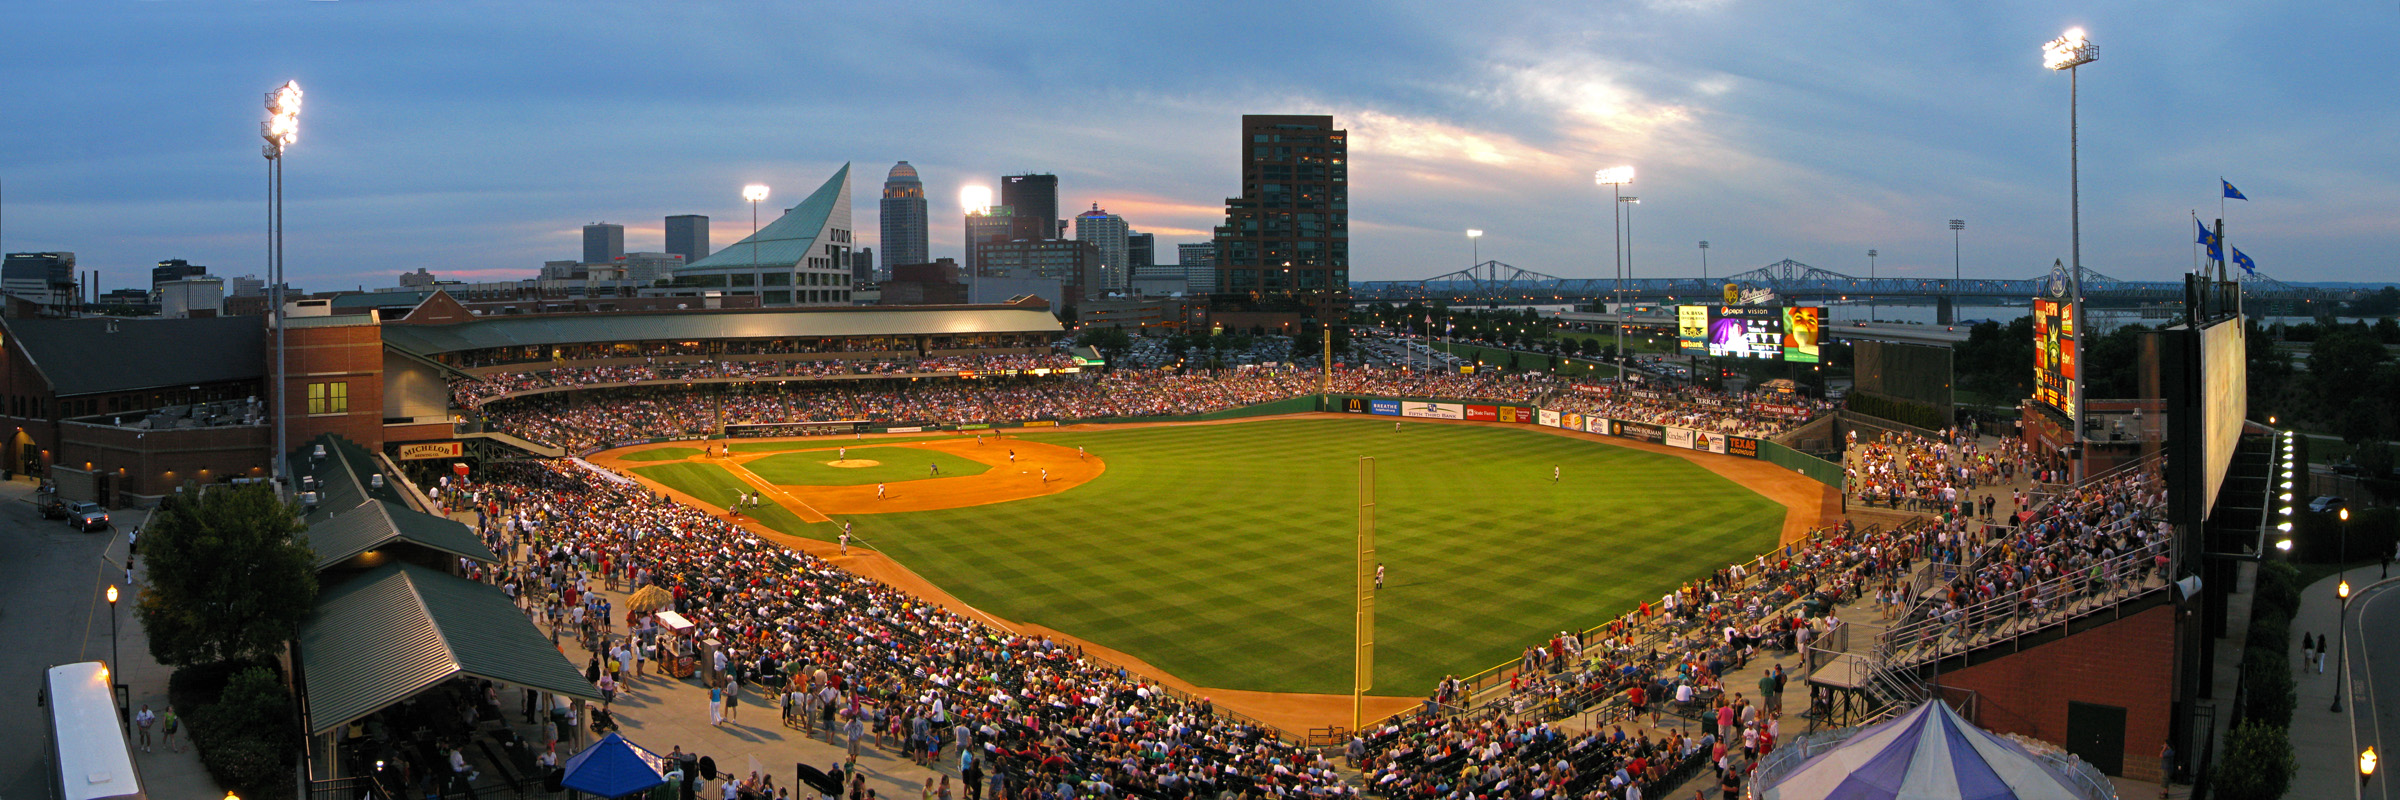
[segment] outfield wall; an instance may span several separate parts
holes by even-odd
[[[1527,424],[1626,438],[1675,448],[1765,460],[1790,469],[1834,488],[1843,487],[1844,475],[1840,466],[1767,440],[1678,427],[1600,417],[1520,405],[1466,403],[1414,398],[1390,398],[1356,395],[1334,395],[1325,409],[1332,412],[1416,419],[1480,421]]]

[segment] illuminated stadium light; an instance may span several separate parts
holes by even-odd
[[[742,196],[749,202],[761,202],[767,199],[770,191],[768,186],[763,184],[749,184],[744,187]]]
[[[2078,27],[2070,29],[2061,36],[2043,45],[2044,67],[2054,70],[2067,70],[2096,60],[2096,46],[2091,43],[2084,30]]]
[[[2277,529],[2282,532],[2289,533],[2293,530],[2293,524],[2288,521],[2278,524]]]
[[[961,189],[960,202],[968,214],[988,214],[991,208],[992,193],[990,188],[981,186],[969,186]]]
[[[1630,166],[1616,166],[1595,171],[1594,178],[1596,185],[1619,185],[1628,184],[1633,181],[1635,172],[1634,168]]]
[[[2292,546],[2292,541],[2287,538],[2277,540],[2275,547],[2279,550],[2287,552],[2291,550]]]
[[[2290,502],[2293,498],[2293,494],[2287,491],[2279,495],[2278,499],[2284,502]]]

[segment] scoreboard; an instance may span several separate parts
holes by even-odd
[[[1780,359],[1803,363],[1817,362],[1820,358],[1821,309],[1816,307],[1778,307],[1688,305],[1678,307],[1678,331],[1681,349],[1687,354],[1720,357]]]

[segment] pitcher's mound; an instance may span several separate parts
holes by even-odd
[[[843,459],[824,462],[829,466],[837,468],[863,468],[880,466],[881,462],[877,460],[867,459]]]

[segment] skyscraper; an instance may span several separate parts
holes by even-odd
[[[889,172],[883,188],[879,226],[884,263],[888,265],[928,263],[929,259],[929,216],[922,183],[916,169],[905,161],[899,161]]]
[[[601,222],[583,226],[583,263],[609,263],[624,254],[624,229],[622,225]]]
[[[1076,240],[1093,244],[1100,257],[1101,288],[1105,291],[1123,290],[1128,284],[1127,255],[1129,229],[1124,219],[1100,209],[1095,202],[1090,210],[1075,218]]]
[[[1009,238],[1051,239],[1065,237],[1066,232],[1060,220],[1057,196],[1057,177],[1050,174],[1003,175],[1000,204],[1012,208],[1014,216]]]
[[[1015,237],[1011,235],[1014,225],[1014,216],[1010,207],[1003,205],[990,208],[979,214],[970,212],[965,217],[964,267],[969,276],[983,275],[983,259],[979,250],[985,245],[1024,237]],[[886,259],[887,266],[898,266],[899,262]]]
[[[665,252],[682,256],[685,264],[697,262],[710,254],[709,243],[709,217],[702,215],[677,215],[665,217]]]
[[[1242,196],[1226,200],[1226,223],[1215,230],[1219,292],[1246,295],[1253,300],[1288,298],[1316,308],[1320,319],[1326,319],[1347,301],[1348,266],[1347,231],[1346,130],[1335,129],[1330,115],[1243,115],[1241,132]]]
[[[1127,252],[1126,257],[1128,274],[1138,276],[1146,273],[1155,263],[1155,238],[1154,234],[1129,232],[1127,238]]]
[[[1196,294],[1214,293],[1216,289],[1216,265],[1215,246],[1213,242],[1178,243],[1178,264],[1183,270],[1190,291]]]
[[[852,280],[854,284],[863,284],[874,283],[875,248],[863,247],[854,251],[851,256]]]

